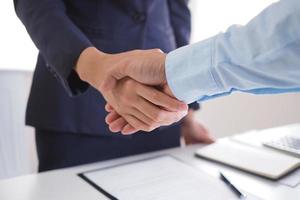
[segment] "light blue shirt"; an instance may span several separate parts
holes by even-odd
[[[232,26],[226,31],[208,39],[176,50],[167,55],[166,64],[166,71],[167,81],[172,91],[177,98],[187,103],[190,103],[197,100],[204,100],[226,95],[236,91],[241,91],[256,94],[265,94],[289,92],[300,92],[300,0],[282,0],[273,4],[267,8],[245,26]]]

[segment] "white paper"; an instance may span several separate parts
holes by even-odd
[[[299,185],[300,183],[300,169],[297,169],[297,170],[286,176],[279,180],[279,183],[292,187],[295,187]]]
[[[236,195],[219,179],[210,176],[201,171],[190,166],[170,156],[160,157],[118,166],[110,168],[84,173],[85,176],[106,191],[115,197],[122,200],[183,200],[181,199],[197,200],[201,199],[208,200],[231,200],[238,199]]]

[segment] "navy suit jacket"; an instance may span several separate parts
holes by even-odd
[[[14,0],[15,8],[17,15],[22,21],[39,52],[26,114],[26,124],[41,129],[65,132],[109,136],[110,132],[105,124],[104,119],[106,114],[104,109],[105,101],[99,92],[80,79],[73,69],[80,54],[85,48],[93,46],[107,53],[117,53],[135,49],[161,48],[165,53],[188,43],[190,34],[190,14],[186,0]],[[177,123],[177,129],[171,128],[178,131],[171,136],[179,140],[179,128]],[[160,137],[159,134],[153,134],[153,137]],[[160,129],[154,131],[160,132]]]

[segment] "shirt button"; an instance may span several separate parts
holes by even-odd
[[[145,21],[146,19],[146,15],[143,13],[135,12],[137,13],[133,13],[132,16],[132,17],[136,22],[140,23]]]

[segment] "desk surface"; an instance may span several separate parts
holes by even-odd
[[[213,176],[218,176],[218,171],[221,170],[234,182],[238,182],[240,188],[263,199],[278,200],[293,200],[300,197],[300,185],[294,188],[287,186],[237,170],[218,164],[197,158],[194,155],[195,149],[203,147],[200,145],[194,145],[184,148],[177,148],[145,154],[118,159],[86,165],[59,170],[55,170],[43,173],[24,176],[0,181],[0,200],[64,200],[68,199],[77,200],[86,200],[107,199],[96,190],[80,178],[76,174],[85,171],[100,168],[149,157],[166,154],[170,154],[201,170],[203,170]]]

